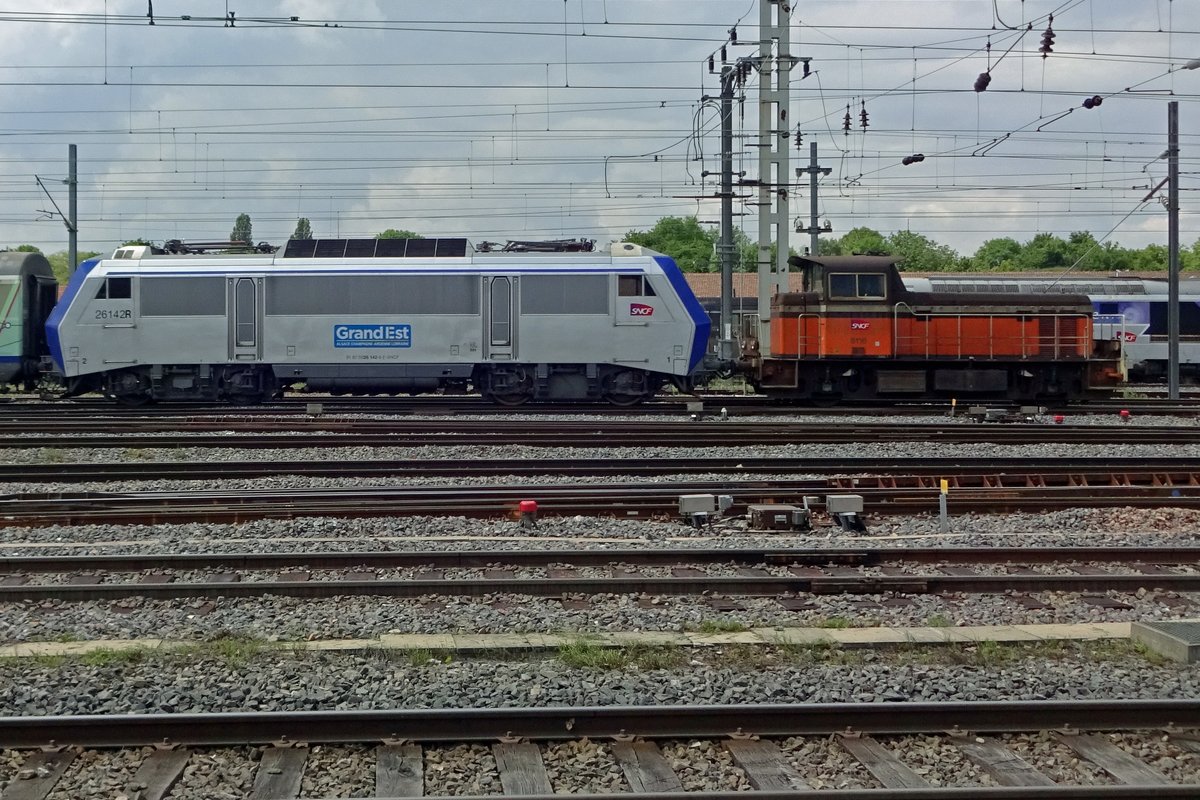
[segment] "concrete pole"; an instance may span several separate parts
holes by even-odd
[[[77,221],[77,145],[69,144],[69,175],[68,179],[69,199],[67,227],[69,234],[68,259],[68,274],[73,274],[78,264],[77,237],[78,230]]]
[[[1169,101],[1168,106],[1168,317],[1168,395],[1171,400],[1179,400],[1179,332],[1180,323],[1179,300],[1179,152],[1178,129],[1178,101]]]
[[[821,170],[818,164],[817,152],[818,148],[817,142],[815,140],[810,143],[810,162],[809,166],[810,188],[810,225],[809,229],[810,239],[810,255],[815,258],[819,256],[818,205],[818,175]]]

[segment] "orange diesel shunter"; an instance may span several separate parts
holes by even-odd
[[[907,290],[900,279],[895,256],[793,257],[788,262],[802,271],[804,292],[777,295],[771,302],[770,356],[760,356],[757,341],[749,340],[743,346],[743,367],[758,391],[776,396],[829,401],[844,399],[951,397],[1018,400],[1069,399],[1083,395],[1088,389],[1114,385],[1120,378],[1119,343],[1093,343],[1092,305],[1086,296],[1061,294],[1034,295],[921,293]]]

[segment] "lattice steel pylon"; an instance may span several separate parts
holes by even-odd
[[[760,34],[758,64],[760,86],[759,95],[759,185],[757,202],[759,217],[757,262],[758,276],[759,341],[762,355],[769,355],[770,339],[769,333],[770,301],[774,293],[787,291],[790,217],[788,203],[790,179],[789,158],[790,72],[796,61],[790,53],[790,4],[784,0],[760,0]],[[770,254],[772,242],[776,245],[775,255]]]

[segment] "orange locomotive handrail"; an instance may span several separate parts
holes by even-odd
[[[933,357],[933,320],[954,318],[956,322],[955,357],[982,356],[985,348],[981,347],[971,353],[963,353],[963,347],[967,339],[963,332],[963,319],[987,319],[988,331],[986,346],[986,359],[999,358],[994,348],[996,319],[1020,319],[1020,358],[1025,359],[1039,355],[1046,346],[1053,350],[1052,359],[1063,358],[1065,348],[1082,358],[1091,351],[1092,329],[1092,315],[1079,313],[1023,314],[1008,314],[957,312],[917,312],[908,302],[900,301],[893,305],[893,330],[894,352],[899,353],[904,349],[902,345],[923,345],[924,357]],[[1026,331],[1030,322],[1048,318],[1055,320],[1054,332],[1046,337],[1038,336],[1031,338]],[[915,321],[924,321],[922,335],[901,335],[901,313],[905,313]],[[1085,333],[1064,336],[1057,323],[1061,318],[1085,322]]]

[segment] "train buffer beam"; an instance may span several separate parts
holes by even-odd
[[[698,528],[709,523],[716,517],[728,510],[734,504],[732,495],[693,494],[679,496],[679,514],[688,524]]]

